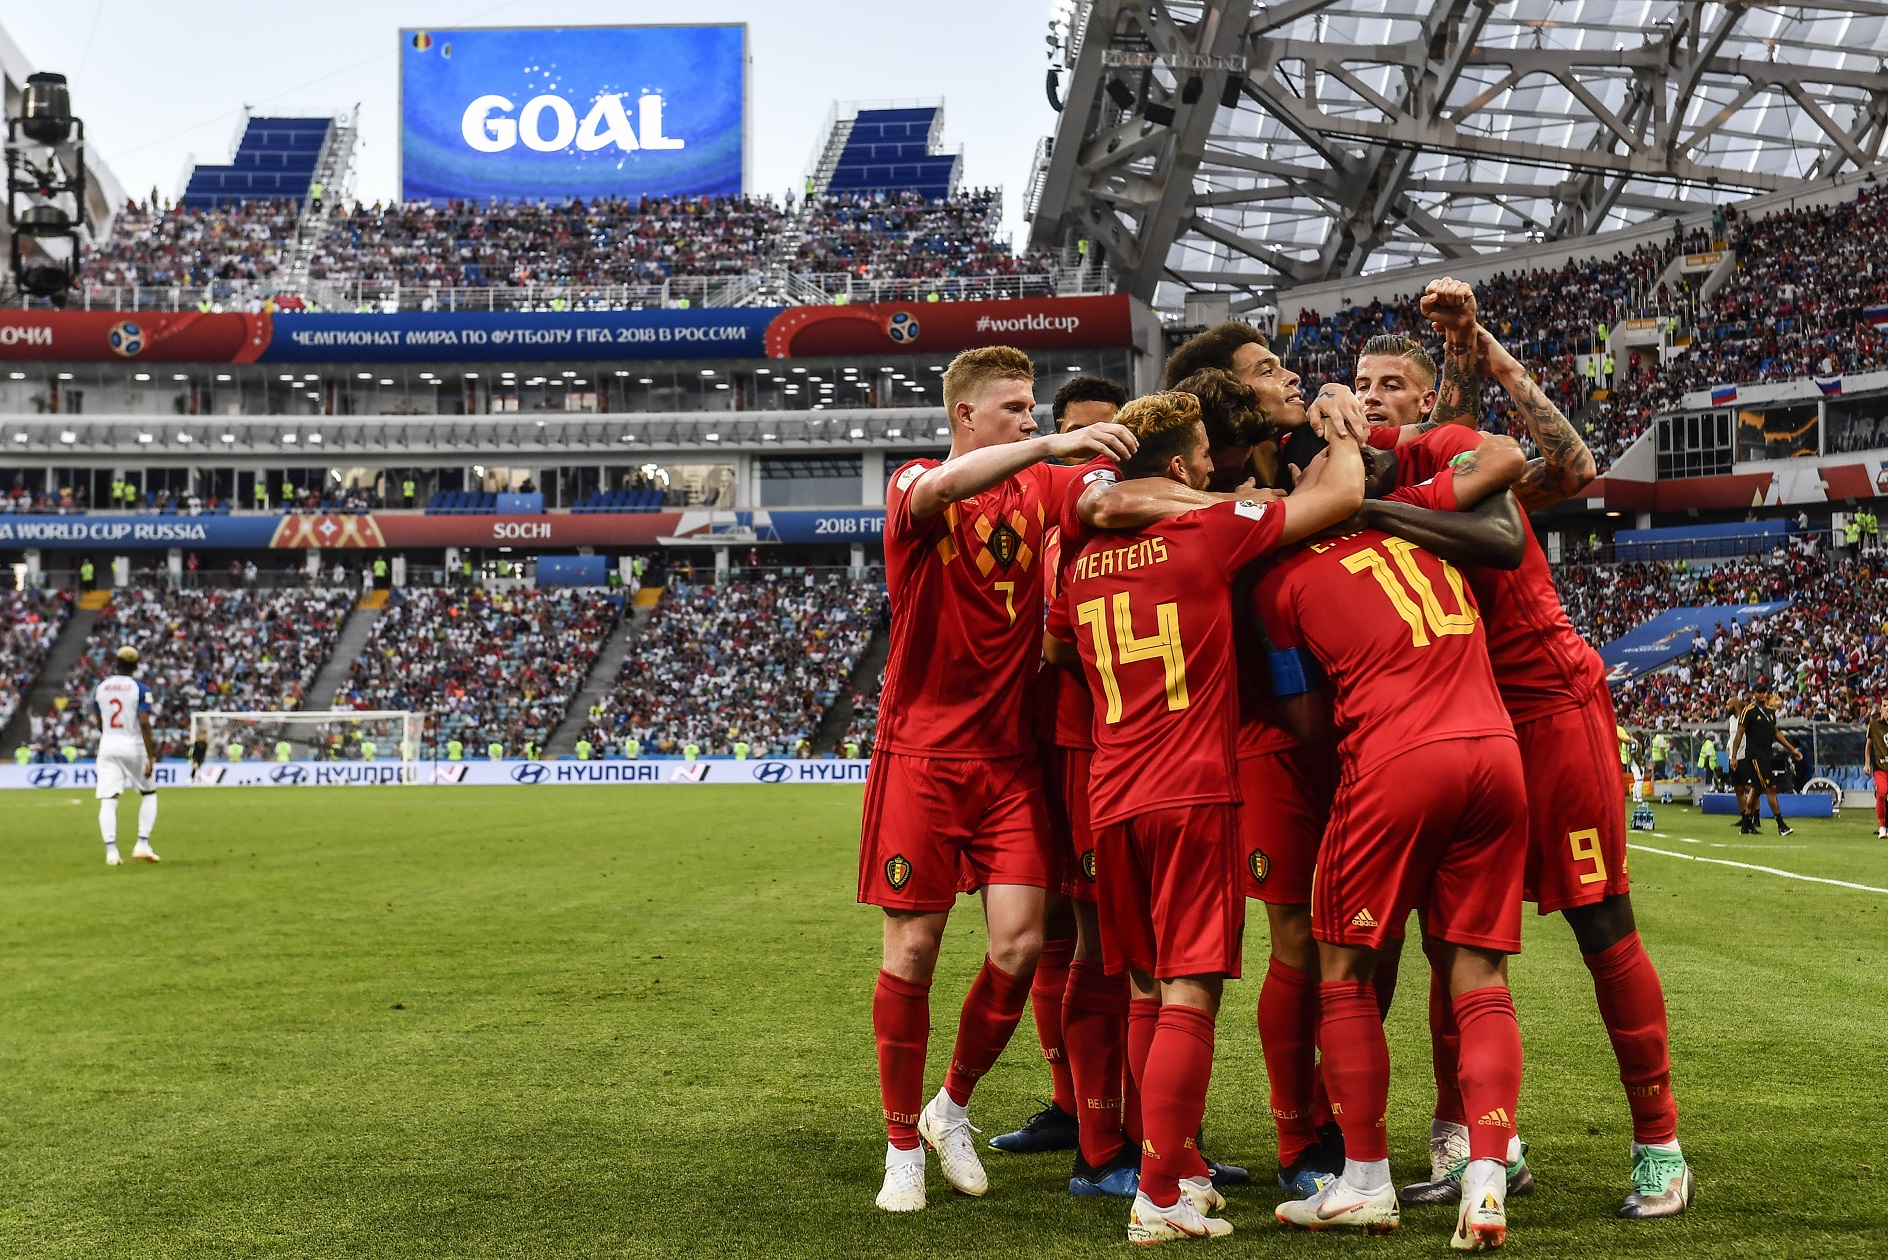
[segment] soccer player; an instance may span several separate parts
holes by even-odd
[[[946,461],[916,460],[897,470],[888,488],[884,539],[891,621],[877,744],[862,820],[858,899],[883,908],[883,956],[872,1008],[887,1134],[886,1175],[876,1203],[887,1211],[920,1211],[926,1202],[922,1139],[937,1151],[948,1184],[966,1195],[986,1194],[987,1179],[974,1147],[966,1107],[977,1080],[993,1065],[1020,1019],[1041,947],[1047,890],[1059,884],[1060,864],[1050,852],[1030,704],[1039,655],[1046,523],[1070,471],[1042,467],[1046,459],[1131,456],[1137,444],[1125,428],[1107,423],[1036,437],[1032,363],[1012,347],[986,347],[958,354],[943,377],[953,445]],[[959,890],[982,890],[989,952],[965,1000],[947,1079],[928,1105],[921,1095],[930,1023],[929,990],[944,929]]]
[[[1428,420],[1438,401],[1439,373],[1433,359],[1419,341],[1404,334],[1379,334],[1368,339],[1360,351],[1352,387],[1363,406],[1366,420],[1373,427],[1398,427]]]
[[[1043,947],[1029,994],[1040,1044],[1052,1074],[1052,1100],[1018,1130],[991,1139],[991,1147],[1011,1154],[1079,1150],[1080,1120],[1106,1140],[1121,1129],[1122,1030],[1126,1007],[1126,984],[1102,974],[1093,904],[1092,837],[1088,821],[1086,788],[1092,740],[1092,707],[1081,681],[1045,661],[1039,670],[1036,715],[1052,847],[1064,860],[1061,891],[1050,896]],[[1067,380],[1057,391],[1050,409],[1059,433],[1111,421],[1128,398],[1120,385],[1108,378],[1084,375]],[[1077,1194],[1132,1192],[1131,1176],[1084,1165],[1078,1152],[1070,1189]],[[1043,557],[1046,600],[1054,603],[1062,558],[1059,521],[1050,522]],[[1078,1075],[1088,1087],[1078,1102]]]
[[[1771,760],[1773,746],[1779,744],[1798,761],[1804,760],[1802,752],[1777,730],[1778,710],[1776,700],[1765,683],[1757,682],[1750,685],[1749,702],[1743,712],[1731,753],[1740,777],[1740,804],[1747,795],[1743,832],[1760,835],[1760,796],[1768,799],[1780,836],[1792,835],[1793,831],[1784,820],[1774,785],[1774,767]]]
[[[1888,838],[1888,697],[1880,701],[1876,713],[1869,717],[1865,730],[1865,772],[1870,775],[1875,789],[1875,806],[1878,823],[1878,838]]]
[[[1502,1245],[1506,1235],[1507,1159],[1521,1079],[1521,1040],[1506,977],[1506,957],[1520,950],[1520,912],[1527,814],[1520,753],[1494,680],[1478,609],[1453,566],[1404,539],[1367,528],[1323,535],[1280,557],[1259,581],[1252,601],[1273,653],[1280,714],[1302,743],[1314,746],[1325,723],[1335,725],[1341,778],[1318,860],[1311,919],[1319,956],[1319,1037],[1325,1082],[1346,1143],[1343,1175],[1275,1209],[1280,1222],[1299,1227],[1391,1230],[1399,1224],[1398,1195],[1389,1175],[1386,1123],[1390,1063],[1373,974],[1392,931],[1419,904],[1462,1036],[1455,1081],[1477,1121],[1465,1170],[1454,1248],[1474,1251]],[[1398,494],[1429,507],[1454,508],[1454,479],[1445,474]],[[1301,678],[1320,673],[1331,687],[1328,710]],[[1386,462],[1380,475],[1392,486],[1396,471]]]
[[[1244,909],[1236,812],[1239,797],[1232,757],[1238,721],[1230,590],[1237,571],[1277,547],[1345,519],[1361,500],[1362,466],[1355,442],[1341,437],[1334,456],[1286,500],[1219,502],[1131,532],[1094,535],[1084,544],[1052,615],[1047,648],[1066,664],[1074,637],[1097,713],[1091,787],[1101,932],[1107,969],[1128,974],[1134,1003],[1156,1009],[1150,1037],[1129,1042],[1130,1070],[1140,1089],[1143,1134],[1140,1182],[1127,1227],[1130,1241],[1145,1243],[1230,1234],[1231,1224],[1205,1215],[1223,1204],[1196,1144],[1212,1062],[1215,1020],[1224,978],[1239,975]],[[1120,467],[1124,483],[1162,478],[1201,491],[1213,475],[1198,399],[1165,391],[1130,402],[1119,418],[1140,440],[1139,452]]]
[[[136,648],[126,645],[117,650],[114,672],[96,685],[92,702],[101,728],[96,758],[96,798],[100,801],[99,822],[108,867],[121,864],[116,842],[118,801],[128,783],[139,792],[138,837],[132,856],[136,860],[155,863],[160,860],[149,843],[158,808],[154,775],[156,752],[150,724],[152,705],[150,689],[135,676],[140,658]]]
[[[1617,722],[1599,655],[1570,627],[1543,551],[1524,519],[1525,559],[1512,573],[1476,566],[1465,572],[1485,620],[1495,677],[1531,774],[1525,896],[1544,914],[1558,912],[1567,920],[1593,980],[1597,1003],[1616,1056],[1633,1121],[1632,1190],[1619,1211],[1626,1218],[1664,1217],[1684,1211],[1695,1182],[1677,1140],[1677,1110],[1671,1093],[1669,1036],[1662,986],[1636,929],[1632,910],[1614,732]],[[1582,439],[1518,361],[1474,319],[1473,291],[1458,280],[1437,280],[1422,299],[1422,310],[1445,339],[1448,360],[1430,424],[1375,429],[1372,445],[1395,446],[1401,461],[1401,484],[1417,484],[1485,438],[1476,429],[1481,373],[1487,371],[1504,387],[1539,454],[1513,489],[1524,510],[1536,511],[1575,494],[1593,479],[1596,464]],[[1432,1038],[1440,1091],[1431,1136],[1432,1178],[1403,1189],[1404,1202],[1454,1202],[1471,1138],[1468,1112],[1444,1083],[1453,1079],[1458,1032],[1447,1003],[1438,1008],[1432,983]],[[1372,502],[1364,509],[1364,520],[1402,535],[1449,559],[1457,538],[1443,516],[1415,517],[1393,502]],[[1515,1194],[1532,1181],[1523,1161],[1509,1169]]]

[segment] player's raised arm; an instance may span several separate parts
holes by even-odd
[[[1350,518],[1364,502],[1365,479],[1363,459],[1358,444],[1344,427],[1332,425],[1327,436],[1330,444],[1306,468],[1296,488],[1279,505],[1286,510],[1280,542],[1288,544],[1302,540]]]
[[[1424,427],[1453,423],[1479,428],[1478,403],[1482,370],[1476,300],[1471,286],[1450,277],[1430,282],[1418,308],[1445,341],[1443,372],[1438,385],[1437,401]]]
[[[1357,515],[1361,523],[1407,539],[1453,563],[1511,570],[1519,566],[1525,555],[1527,539],[1517,501],[1508,489],[1526,473],[1527,461],[1517,442],[1503,435],[1485,435],[1478,446],[1457,456],[1442,475],[1450,477],[1454,511],[1394,499],[1368,498]]]
[[[1493,376],[1511,397],[1540,455],[1514,489],[1524,508],[1531,513],[1568,498],[1592,482],[1597,473],[1596,460],[1583,439],[1518,360],[1485,329],[1480,329],[1479,353]]]

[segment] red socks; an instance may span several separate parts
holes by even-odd
[[[1156,1206],[1170,1206],[1179,1199],[1179,1178],[1203,1175],[1207,1170],[1194,1142],[1203,1118],[1213,1059],[1214,1016],[1185,1005],[1169,1004],[1161,1006],[1143,1080],[1143,1121],[1145,1130],[1140,1188]]]
[[[1145,1138],[1142,1101],[1147,1062],[1161,1011],[1161,1005],[1157,999],[1131,999],[1128,1004],[1126,1043],[1128,1072],[1124,1085],[1124,1130],[1129,1141],[1140,1147]]]
[[[1632,1116],[1635,1141],[1645,1145],[1676,1140],[1677,1111],[1670,1087],[1670,1059],[1666,1009],[1659,977],[1636,932],[1599,953],[1582,955],[1594,982],[1599,1009],[1615,1051]]]
[[[1458,1079],[1465,1113],[1474,1118],[1468,1122],[1471,1159],[1506,1160],[1509,1141],[1514,1135],[1522,1071],[1522,1047],[1512,996],[1506,986],[1492,985],[1457,996],[1453,1003],[1460,1036]]]
[[[1071,965],[1063,1017],[1075,1103],[1069,1109],[1078,1121],[1081,1155],[1093,1167],[1100,1167],[1119,1154],[1122,1142],[1122,1091],[1125,1061],[1124,1035],[1128,989],[1126,975],[1108,976],[1099,961],[1077,961]]]
[[[1045,940],[1030,989],[1030,1001],[1040,1044],[1051,1071],[1054,1103],[1069,1115],[1076,1115],[1076,1096],[1066,1049],[1063,1010],[1075,944],[1074,938]]]
[[[1437,1095],[1434,1115],[1436,1119],[1466,1126],[1468,1122],[1459,1083],[1460,1032],[1446,979],[1432,968],[1430,972],[1429,1025],[1432,1042],[1432,1056]]]
[[[966,1106],[978,1079],[992,1067],[1010,1039],[1028,999],[1030,982],[999,969],[987,956],[965,999],[945,1088],[955,1103]]]
[[[1313,1111],[1316,1070],[1315,1058],[1318,1015],[1318,992],[1308,973],[1271,958],[1256,1007],[1258,1026],[1270,1089],[1270,1105],[1278,1136],[1278,1165],[1288,1167],[1316,1142]]]
[[[930,1021],[928,997],[931,982],[906,979],[880,970],[873,999],[873,1025],[876,1040],[883,1112],[891,1145],[904,1150],[914,1149],[920,1144],[916,1124],[923,1105],[923,1081]]]
[[[1335,1118],[1343,1130],[1347,1158],[1362,1162],[1388,1159],[1386,1117],[1390,1068],[1388,1047],[1374,985],[1365,981],[1324,981],[1319,987],[1319,1045],[1323,1052],[1322,1073]]]

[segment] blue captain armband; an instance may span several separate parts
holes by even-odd
[[[1268,653],[1267,660],[1272,692],[1275,697],[1282,699],[1304,694],[1318,689],[1321,671],[1314,657],[1304,648],[1276,649]]]

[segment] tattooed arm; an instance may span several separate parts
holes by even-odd
[[[1444,369],[1438,385],[1437,401],[1429,417],[1419,426],[1422,432],[1449,422],[1479,428],[1480,380],[1483,368],[1476,300],[1471,286],[1448,277],[1431,282],[1419,304],[1420,313],[1431,321],[1432,328],[1445,339]]]
[[[1510,396],[1539,454],[1513,489],[1524,510],[1534,512],[1574,495],[1593,480],[1597,472],[1596,460],[1577,431],[1514,356],[1484,329],[1481,333],[1477,351],[1490,372]]]

